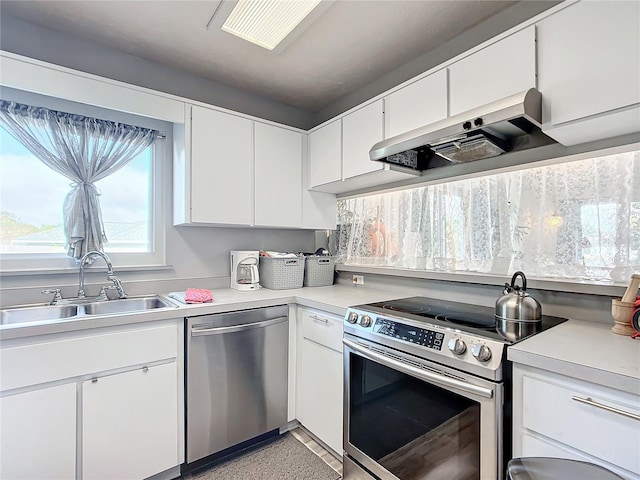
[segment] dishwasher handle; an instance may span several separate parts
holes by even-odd
[[[214,335],[238,332],[258,328],[263,328],[278,324],[287,321],[289,317],[283,316],[276,318],[258,322],[236,325],[235,326],[223,327],[198,328],[192,327],[191,332],[191,337],[199,336]]]

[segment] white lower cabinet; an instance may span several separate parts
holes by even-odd
[[[640,479],[640,458],[637,453],[640,440],[640,398],[635,395],[588,382],[525,366],[515,364],[513,371],[514,386],[513,457],[544,456],[583,460],[601,465],[629,479]]]
[[[296,412],[299,422],[311,433],[338,454],[342,456],[343,446],[343,368],[342,337],[342,318],[328,313],[299,308],[298,313],[297,381]]]
[[[66,480],[75,478],[76,460],[76,383],[51,387],[0,397],[0,479],[57,479]]]
[[[145,478],[178,465],[177,367],[175,362],[140,368],[125,373],[92,379],[82,383],[82,479],[138,479]]]
[[[0,479],[143,479],[179,466],[184,460],[183,416],[179,414],[183,404],[182,354],[182,318],[157,322],[147,326],[127,326],[89,330],[85,333],[71,332],[38,337],[4,341],[0,345],[0,433]]]

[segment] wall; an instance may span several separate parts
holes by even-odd
[[[364,273],[365,287],[356,286],[352,288],[378,288],[397,293],[399,298],[417,295],[456,302],[494,307],[497,299],[502,296],[503,287],[499,285],[489,285],[438,280],[409,278]],[[527,292],[541,303],[543,315],[547,315],[608,324],[613,325],[611,314],[611,297],[606,295],[598,295],[528,288]],[[338,283],[347,285],[352,284],[352,271],[344,271],[338,273]]]
[[[537,15],[562,2],[554,0],[528,0],[518,2],[513,6],[482,22],[446,43],[432,50],[379,78],[375,79],[365,87],[347,95],[316,113],[313,124],[318,125],[347,110],[396,86],[448,60]]]
[[[163,215],[165,224],[166,268],[123,269],[114,263],[115,273],[120,277],[128,294],[134,295],[180,291],[189,287],[212,288],[228,287],[230,274],[229,255],[230,250],[270,250],[300,252],[313,252],[316,248],[316,231],[210,227],[173,227],[172,222],[172,195],[171,158],[165,160],[162,195]],[[3,273],[0,277],[0,306],[47,302],[52,297],[42,295],[41,290],[51,288],[61,288],[64,297],[76,297],[78,289],[78,269],[62,272],[35,272],[28,274],[11,274]],[[120,113],[112,118],[106,110],[7,88],[2,88],[2,98],[30,104],[36,104],[65,111],[71,105],[76,113],[144,126],[166,132],[167,138],[160,141],[172,143],[170,123]],[[105,265],[99,260],[86,273],[87,295],[97,295],[100,286],[108,284]]]
[[[248,94],[228,86],[199,77],[100,45],[81,40],[69,34],[33,24],[9,15],[1,15],[0,1],[0,48],[6,51],[133,84],[189,98],[303,129],[309,129],[479,44],[560,3],[556,0],[530,0],[518,2],[513,6],[482,22],[452,40],[383,76],[374,80],[366,86],[347,95],[317,112],[307,112],[260,96]]]
[[[257,95],[253,95],[222,84],[106,47],[80,39],[69,34],[33,24],[9,15],[2,14],[0,9],[0,48],[6,51],[132,84],[200,101],[287,125],[306,129],[312,126],[312,118],[310,113]]]

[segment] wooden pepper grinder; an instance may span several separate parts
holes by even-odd
[[[640,283],[640,274],[633,274],[630,283],[623,296],[620,300],[616,299],[612,299],[612,316],[615,322],[611,332],[622,335],[633,335],[635,332],[631,325],[631,319],[634,309],[634,304]]]

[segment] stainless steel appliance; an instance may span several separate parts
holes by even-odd
[[[542,116],[542,100],[540,92],[533,88],[474,109],[384,140],[375,144],[370,151],[370,159],[393,164],[419,171],[455,163],[462,163],[497,156],[508,151],[523,150],[544,143],[549,143],[553,141],[540,131]]]
[[[344,480],[398,480],[503,480],[506,460],[510,455],[510,369],[506,357],[506,347],[516,341],[504,337],[496,330],[495,309],[420,297],[412,297],[349,308],[344,320],[345,384],[344,413]],[[542,317],[541,331],[560,323],[566,319]]]
[[[506,283],[503,291],[503,295],[496,301],[496,325],[497,329],[502,335],[511,340],[515,340],[536,333],[541,324],[542,314],[542,308],[539,302],[526,292],[527,287],[526,278],[523,272],[518,271],[513,274],[510,284]],[[522,287],[516,285],[516,281],[519,276],[522,282]]]
[[[288,306],[279,306],[187,318],[186,347],[186,462],[190,464],[215,454],[222,455],[232,447],[282,427],[287,424],[288,317]]]

